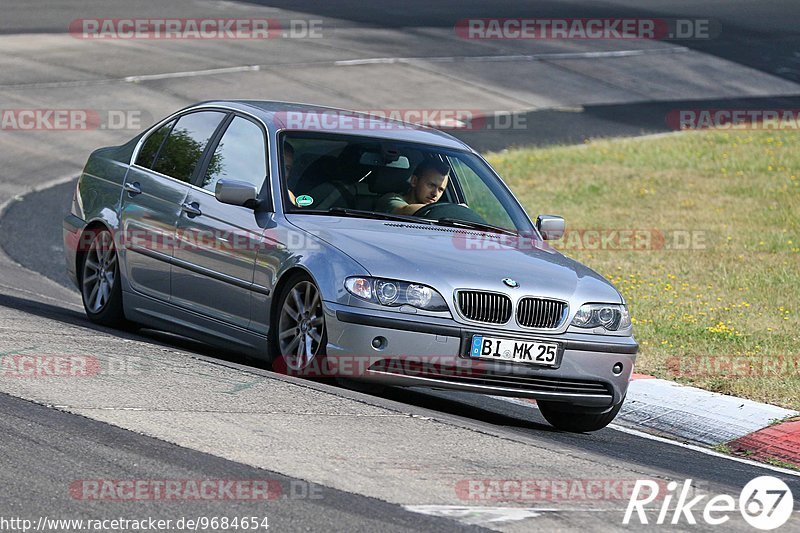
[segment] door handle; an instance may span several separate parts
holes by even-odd
[[[131,183],[127,181],[124,185],[124,189],[131,197],[142,193],[139,182],[135,182]]]
[[[193,218],[202,215],[202,212],[199,207],[199,203],[195,202],[190,203],[185,203],[181,205],[181,210],[186,213],[189,218]]]

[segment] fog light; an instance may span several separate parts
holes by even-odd
[[[381,350],[385,348],[387,344],[387,340],[383,337],[379,336],[380,337],[375,337],[372,341],[372,347],[376,349],[377,350]]]
[[[618,375],[622,373],[623,369],[624,368],[622,363],[618,362],[612,367],[612,372],[616,375]]]

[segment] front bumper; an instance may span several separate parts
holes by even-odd
[[[638,347],[633,337],[606,336],[570,333],[551,335],[511,333],[500,328],[467,326],[452,320],[413,315],[400,315],[396,312],[379,312],[325,302],[328,337],[328,365],[335,376],[374,380],[382,384],[397,386],[419,386],[566,402],[603,411],[621,402],[626,394]],[[477,360],[468,357],[473,334],[559,343],[563,351],[559,366],[555,368],[513,362]],[[616,374],[612,369],[618,363],[623,369]]]

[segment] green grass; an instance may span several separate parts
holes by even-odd
[[[723,132],[705,131],[650,138],[593,141],[581,146],[509,150],[488,155],[488,159],[509,184],[530,215],[557,214],[565,217],[569,234],[559,246],[564,253],[592,267],[612,281],[627,300],[635,325],[634,333],[641,346],[636,371],[800,410],[800,153],[797,132]],[[651,238],[645,250],[631,250],[629,245],[587,250],[588,241],[574,230],[628,229]]]
[[[775,458],[769,458],[765,460],[769,464],[778,467],[794,470],[800,471],[800,467],[794,464]]]
[[[718,452],[720,453],[727,454],[729,455],[733,453],[730,447],[726,444],[722,443],[723,444],[718,444],[712,448],[713,450]]]

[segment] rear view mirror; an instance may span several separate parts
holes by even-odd
[[[258,203],[257,197],[258,195],[258,187],[247,182],[222,179],[216,182],[215,191],[215,196],[218,201],[222,203],[253,208],[257,207]]]
[[[562,217],[553,215],[538,215],[536,222],[536,227],[544,240],[558,240],[565,234],[565,222]]]
[[[359,164],[370,166],[385,166],[393,168],[399,168],[406,169],[410,168],[410,163],[407,157],[395,154],[388,158],[380,153],[376,152],[364,152],[359,159]]]

